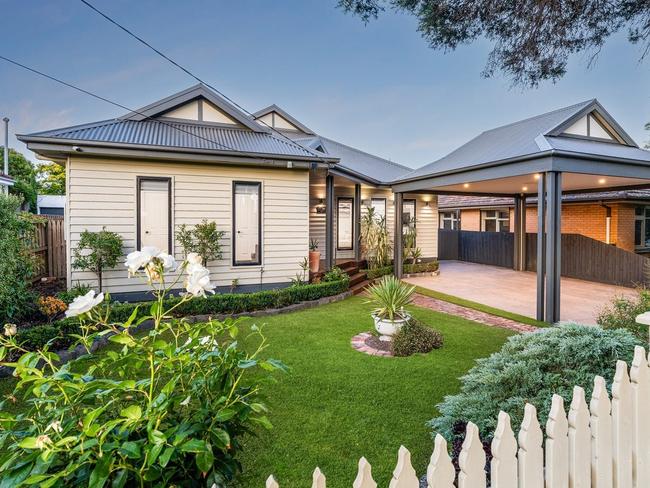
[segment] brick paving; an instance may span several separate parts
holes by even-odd
[[[460,317],[490,326],[503,328],[519,332],[531,332],[536,330],[536,327],[509,319],[497,316],[441,300],[416,293],[412,302],[414,305],[440,312]]]
[[[392,355],[389,351],[385,351],[377,349],[365,343],[373,335],[367,332],[363,332],[355,336],[351,340],[351,344],[354,349],[361,352],[371,355],[376,356],[391,357]]]

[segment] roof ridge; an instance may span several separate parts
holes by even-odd
[[[567,106],[558,108],[544,113],[522,119],[506,124],[488,129],[481,133],[485,133],[500,129],[511,126],[543,117],[565,110],[571,109],[580,106],[584,106],[597,100],[595,97],[591,99],[587,100]]]

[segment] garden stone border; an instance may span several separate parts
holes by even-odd
[[[184,318],[191,323],[204,322],[211,318],[222,321],[228,318],[255,317],[272,316],[307,309],[340,301],[352,296],[352,292],[349,290],[343,293],[314,300],[297,303],[281,308],[267,309],[231,314],[212,314],[189,316]],[[86,350],[83,346],[79,345],[73,349],[65,349],[53,352],[61,358],[58,364],[62,364],[87,354]],[[95,352],[108,344],[108,338],[113,334],[108,334],[97,339],[91,347],[91,352]],[[151,330],[153,326],[153,321],[147,320],[132,329],[135,333],[143,331]],[[13,375],[13,368],[5,366],[0,366],[0,378],[8,377]]]
[[[363,332],[354,336],[351,340],[351,344],[352,348],[358,351],[372,356],[393,357],[390,351],[386,351],[377,349],[365,343],[373,335],[369,332]]]

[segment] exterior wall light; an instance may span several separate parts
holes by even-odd
[[[325,214],[326,212],[326,208],[324,202],[325,201],[321,198],[315,208],[316,208],[316,213],[319,214]]]

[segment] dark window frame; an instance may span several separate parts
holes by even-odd
[[[412,202],[413,204],[413,217],[412,215],[413,223],[413,228],[417,230],[417,199],[403,199],[402,202],[402,217],[404,214],[404,207],[407,202]],[[406,224],[405,225],[402,221],[402,233],[404,236],[404,226],[406,225],[410,225],[410,223]],[[414,244],[417,245],[417,233],[416,231],[416,236]]]
[[[141,232],[141,186],[143,181],[166,181],[168,185],[168,249],[165,251],[169,254],[173,254],[173,242],[172,209],[172,177],[145,176],[136,176],[136,250],[141,250],[142,245]]]
[[[231,261],[233,267],[256,266],[260,266],[262,262],[262,181],[233,180],[232,185],[232,257]],[[254,186],[258,187],[258,257],[256,261],[236,261],[236,254],[236,189],[237,185]]]
[[[635,249],[638,250],[648,249],[646,237],[645,237],[648,231],[648,225],[650,225],[650,218],[648,215],[648,211],[650,210],[650,206],[644,206],[642,205],[635,208],[634,230],[635,234],[634,237],[634,241]],[[641,239],[640,244],[637,244],[637,240],[636,229],[637,222],[640,222],[640,232],[638,237]],[[636,211],[641,209],[641,215],[637,215]]]
[[[336,207],[337,211],[336,217],[337,235],[337,250],[343,251],[347,251],[354,250],[355,235],[354,214],[354,197],[339,196],[337,199],[337,203]],[[340,247],[340,227],[339,222],[340,202],[342,201],[349,201],[351,204],[351,233],[352,237],[351,242],[351,246],[347,247]]]

